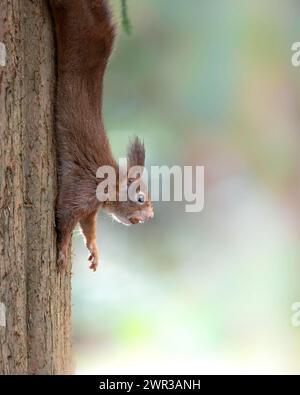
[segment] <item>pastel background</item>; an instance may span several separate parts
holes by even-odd
[[[145,225],[123,227],[104,215],[99,215],[98,236],[102,262],[96,275],[88,270],[87,251],[78,232],[74,235],[73,315],[75,360],[78,373],[117,374],[136,373],[300,373],[300,328],[291,324],[291,305],[300,299],[300,168],[299,163],[300,141],[300,69],[291,65],[291,44],[300,40],[300,3],[294,0],[211,0],[128,0],[129,13],[133,27],[131,37],[121,31],[105,82],[104,110],[106,127],[116,156],[124,156],[129,137],[138,134],[145,140],[147,165],[205,165],[205,209],[199,214],[185,213],[183,203],[155,203],[155,220]],[[116,16],[120,13],[118,1],[113,0]]]

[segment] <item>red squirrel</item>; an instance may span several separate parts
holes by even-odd
[[[99,253],[96,242],[96,218],[98,210],[102,208],[120,222],[127,224],[141,223],[153,217],[153,208],[146,187],[141,181],[142,171],[137,177],[141,182],[134,199],[123,201],[118,200],[122,184],[128,185],[133,181],[127,177],[129,173],[122,174],[112,154],[108,138],[104,128],[102,116],[102,102],[103,80],[107,64],[112,51],[115,35],[115,30],[107,0],[49,0],[55,25],[57,48],[57,86],[56,125],[59,189],[56,210],[56,221],[59,251],[58,258],[58,267],[61,271],[66,267],[69,245],[74,227],[79,223],[86,241],[86,245],[90,253],[90,268],[95,271],[99,263]],[[102,166],[111,166],[117,174],[116,183],[117,199],[100,202],[96,195],[96,190],[101,180],[96,177],[97,169]],[[128,148],[128,168],[135,166],[144,166],[145,156],[144,144],[136,137]]]

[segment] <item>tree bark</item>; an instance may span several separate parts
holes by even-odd
[[[57,191],[56,163],[54,129],[55,72],[54,35],[50,13],[46,0],[0,0],[0,63],[0,272],[0,374],[63,374],[72,372],[71,355],[71,283],[70,264],[65,274],[58,274],[56,268],[55,200]]]

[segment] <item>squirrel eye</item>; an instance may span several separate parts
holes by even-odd
[[[132,184],[134,180],[133,178],[129,178],[128,180],[128,184]]]
[[[137,198],[137,202],[142,203],[144,203],[145,200],[145,196],[144,195],[140,193],[141,194],[138,194]]]

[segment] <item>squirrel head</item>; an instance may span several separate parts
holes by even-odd
[[[127,162],[128,166],[125,172],[122,168],[118,168],[117,197],[116,201],[109,201],[106,207],[107,211],[112,215],[115,220],[125,225],[138,224],[154,218],[154,213],[147,187],[143,181],[142,178],[145,160],[145,151],[144,144],[136,137],[129,146]]]

